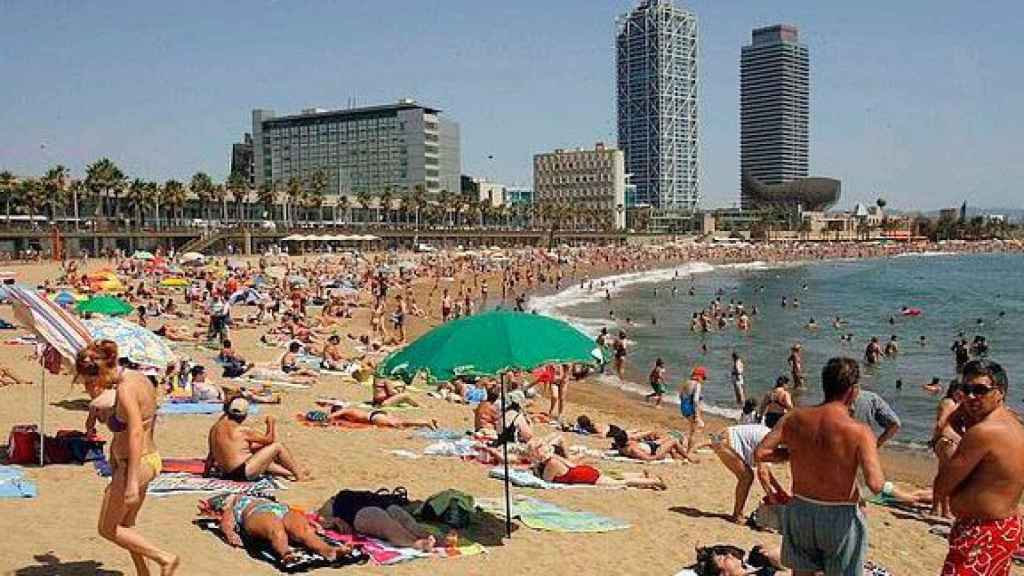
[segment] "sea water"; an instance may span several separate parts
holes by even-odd
[[[802,404],[820,401],[820,369],[831,356],[849,356],[862,361],[862,387],[880,393],[901,416],[903,428],[897,439],[900,443],[920,446],[929,439],[939,397],[930,395],[921,386],[937,376],[945,384],[956,375],[951,345],[961,331],[970,343],[976,335],[985,335],[990,347],[989,357],[1003,365],[1010,377],[1009,405],[1023,409],[1021,379],[1024,375],[1024,333],[1018,324],[1024,316],[1024,254],[961,255],[930,253],[889,258],[802,263],[718,265],[697,262],[666,269],[595,279],[593,287],[577,284],[558,293],[531,299],[532,309],[566,319],[594,337],[603,326],[613,335],[625,330],[629,347],[625,383],[610,375],[599,378],[601,382],[635,392],[648,393],[647,376],[657,357],[664,358],[673,388],[698,364],[707,367],[709,377],[704,390],[707,411],[729,416],[738,415],[730,378],[733,350],[744,360],[747,396],[760,400],[779,375],[789,374],[787,360],[792,344],[801,343],[807,389],[797,400]],[[705,334],[690,332],[690,318],[717,297],[725,307],[731,302],[742,302],[746,310],[758,307],[750,332],[739,332],[734,325]],[[872,336],[878,337],[883,348],[891,335],[897,335],[900,353],[873,366],[864,363],[864,350]],[[919,316],[902,316],[903,306],[922,310]],[[831,327],[836,315],[846,323],[840,329]],[[842,334],[853,334],[850,344],[839,339]],[[805,328],[812,317],[819,329]]]

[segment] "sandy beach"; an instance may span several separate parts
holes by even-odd
[[[630,529],[598,534],[564,534],[517,527],[511,539],[503,539],[500,524],[477,529],[488,553],[465,558],[421,559],[394,566],[367,565],[342,569],[343,573],[413,575],[437,574],[472,575],[487,573],[570,575],[636,574],[671,575],[694,561],[694,546],[727,543],[747,548],[757,543],[778,547],[781,536],[734,525],[726,518],[732,507],[734,478],[711,452],[698,454],[699,464],[646,465],[601,461],[596,465],[603,470],[637,471],[646,468],[664,477],[669,487],[667,491],[578,489],[541,491],[515,488],[514,492],[629,522]],[[418,452],[430,442],[407,431],[374,429],[309,428],[296,423],[294,414],[312,409],[317,396],[333,396],[352,401],[370,400],[370,388],[324,375],[310,390],[286,390],[281,405],[265,405],[251,424],[260,426],[264,414],[277,417],[283,440],[315,476],[310,482],[291,483],[277,498],[293,506],[312,511],[341,488],[364,489],[404,486],[415,500],[452,487],[479,497],[501,497],[502,483],[487,477],[485,465],[444,458],[405,459],[389,452],[398,448]],[[20,575],[134,574],[129,556],[97,535],[96,526],[102,492],[109,479],[99,477],[92,466],[52,465],[43,469],[28,467],[25,474],[38,483],[38,498],[0,501],[7,537],[0,540],[0,573]],[[183,495],[147,500],[137,524],[144,535],[183,558],[181,574],[276,574],[274,569],[192,526],[198,497]],[[872,505],[867,509],[871,536],[869,558],[897,575],[938,574],[947,548],[945,538],[929,533],[929,524],[898,511]],[[653,409],[610,388],[584,382],[572,386],[566,414],[570,419],[584,412],[599,421],[613,421],[636,427],[672,430],[682,425],[674,408]],[[33,384],[0,388],[0,430],[38,421],[41,371],[29,345],[1,345],[0,364]],[[164,457],[205,457],[208,431],[216,416],[169,416],[158,419],[155,441]],[[47,377],[46,412],[47,432],[84,427],[86,394],[65,375]],[[435,417],[443,428],[471,430],[474,416],[468,407],[417,394],[424,406],[399,415]],[[931,461],[889,451],[885,459],[889,478],[922,485],[934,472]],[[283,350],[262,346],[259,340],[265,328],[232,331],[232,339],[241,355],[256,362],[276,362]],[[437,324],[438,293],[431,296],[432,279],[413,284],[413,292],[429,317],[412,318],[408,329],[411,338]],[[59,275],[57,263],[9,265],[20,283],[35,284]],[[368,330],[369,310],[363,307],[340,330],[358,335]],[[595,277],[615,271],[609,263],[593,262],[575,272]],[[194,359],[212,367],[213,351],[192,347]],[[595,439],[572,435],[567,441],[593,448],[606,447]],[[491,297],[500,296],[501,273],[490,273]],[[756,484],[747,503],[748,514],[762,495]],[[786,467],[776,465],[773,471],[788,485]],[[13,322],[10,306],[1,306],[0,317]],[[23,330],[2,332],[4,340],[27,333]],[[636,262],[641,267],[667,265],[668,261]],[[546,398],[536,401],[537,410],[547,409]],[[711,421],[709,431],[722,427],[724,422]],[[105,262],[91,262],[90,270],[103,266]],[[1013,574],[1024,574],[1024,569],[1015,566]]]

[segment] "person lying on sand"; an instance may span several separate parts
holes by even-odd
[[[684,447],[675,439],[655,433],[650,433],[638,439],[630,438],[626,431],[619,429],[612,436],[612,449],[616,450],[621,456],[642,461],[656,461],[668,458],[689,461]]]
[[[281,358],[279,362],[280,370],[286,374],[293,374],[297,376],[302,376],[316,378],[318,373],[308,368],[299,365],[297,356],[303,346],[298,342],[294,341],[290,343],[288,351]]]
[[[236,397],[225,402],[224,413],[211,428],[208,437],[209,453],[207,460],[218,467],[223,473],[223,478],[240,481],[248,481],[265,474],[280,476],[296,481],[304,481],[310,479],[309,470],[301,469],[289,449],[277,440],[275,419],[271,416],[266,417],[266,431],[262,433],[242,425],[248,414],[249,401],[244,398]]]
[[[408,502],[403,494],[378,493],[367,491],[341,490],[321,506],[319,513],[323,527],[345,534],[361,534],[382,539],[398,547],[413,548],[429,553],[437,545],[436,538],[407,511],[402,505]]]
[[[563,440],[559,434],[554,437],[536,438],[527,445],[527,455],[532,465],[532,470],[534,474],[548,482],[564,484],[573,484],[632,487],[659,490],[666,490],[667,486],[663,479],[657,476],[653,477],[646,471],[642,473],[623,473],[616,479],[603,475],[598,469],[588,465],[576,463],[567,458]]]
[[[356,408],[337,405],[332,407],[327,420],[332,423],[341,422],[350,422],[360,424],[368,424],[379,427],[396,428],[424,428],[437,430],[438,426],[437,421],[433,419],[427,420],[402,420],[389,415],[382,410],[367,411]]]
[[[754,546],[749,554],[737,547],[729,545],[697,547],[697,563],[690,568],[702,576],[771,576],[784,573],[786,569],[781,562],[781,551],[777,549],[768,549],[760,545]]]
[[[294,509],[285,504],[264,498],[235,494],[214,497],[209,500],[210,513],[219,514],[220,529],[228,543],[237,547],[244,547],[243,536],[255,540],[267,542],[279,560],[284,563],[292,560],[289,543],[295,543],[331,561],[338,559],[350,553],[352,549],[350,545],[330,546],[317,535],[314,527],[300,510]]]

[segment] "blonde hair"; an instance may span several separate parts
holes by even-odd
[[[75,363],[76,379],[85,378],[94,379],[90,382],[86,382],[86,388],[91,392],[99,392],[106,389],[113,389],[121,378],[118,368],[118,348],[117,343],[111,340],[98,340],[90,343],[77,354]]]

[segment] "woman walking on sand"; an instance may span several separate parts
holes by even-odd
[[[105,489],[98,527],[99,535],[130,552],[138,576],[148,576],[150,572],[146,564],[147,559],[158,563],[161,576],[170,576],[176,572],[180,561],[177,556],[156,547],[143,538],[134,528],[137,516],[144,502],[148,484],[161,472],[161,458],[155,447],[153,435],[157,405],[155,389],[144,375],[138,372],[121,368],[118,364],[118,345],[110,340],[99,340],[91,343],[78,353],[75,364],[76,376],[83,384],[95,404],[106,404],[94,406],[100,420],[106,423],[113,436],[110,444],[111,482]]]

